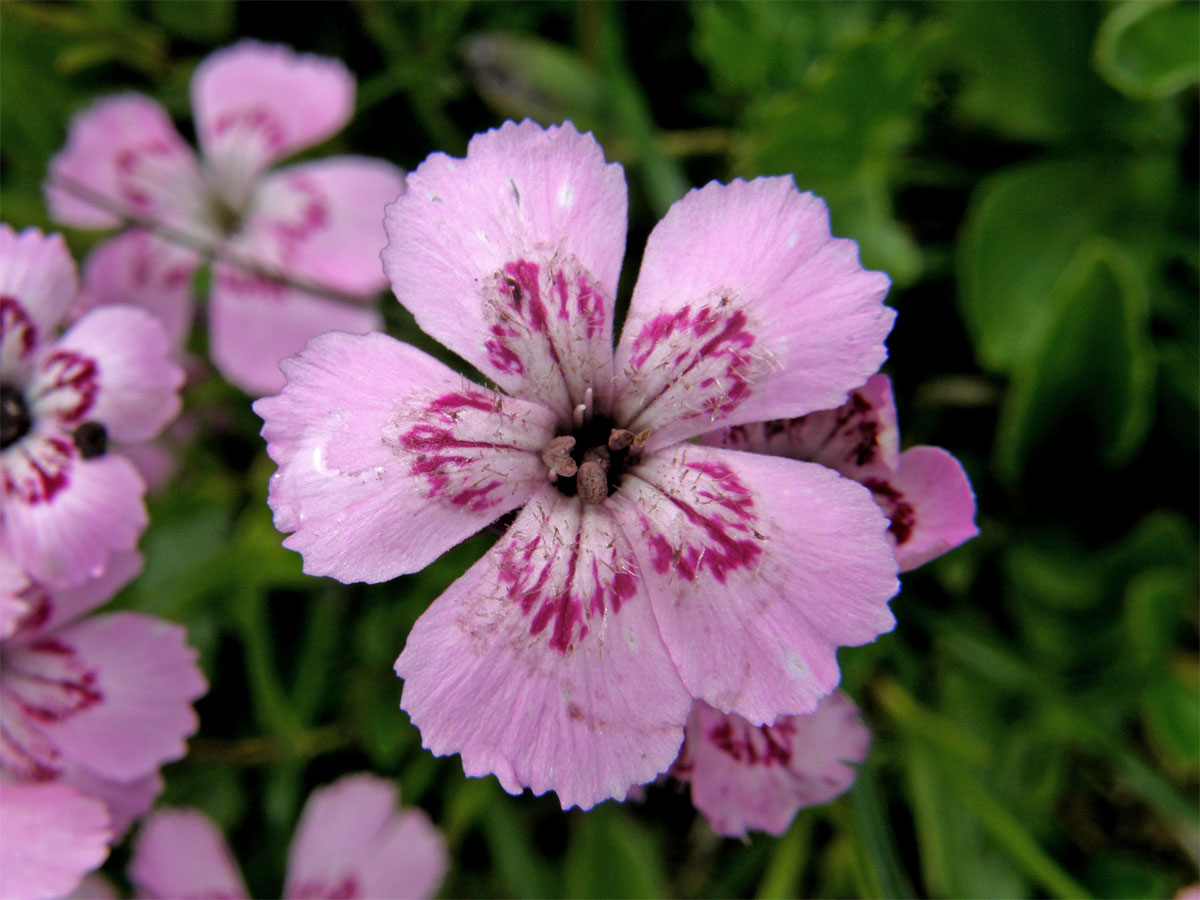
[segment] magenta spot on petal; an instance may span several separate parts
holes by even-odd
[[[15,336],[16,344],[19,348],[19,355],[22,359],[27,356],[36,344],[38,336],[36,326],[19,301],[12,296],[0,296],[0,342],[7,344],[11,336]]]
[[[793,757],[792,738],[794,727],[788,718],[781,719],[776,725],[754,727],[740,720],[736,721],[727,715],[721,722],[709,731],[707,737],[718,749],[743,765],[769,767],[773,765],[787,766]]]
[[[298,204],[299,208],[285,219],[278,219],[273,224],[273,229],[280,242],[281,255],[286,259],[296,246],[328,226],[329,222],[328,200],[312,180],[301,175],[294,175],[287,180],[287,187],[302,201]]]
[[[49,385],[41,389],[43,395],[54,392],[65,391],[64,403],[72,393],[70,406],[63,406],[61,402],[57,404],[56,415],[65,423],[76,423],[92,408],[99,390],[99,374],[97,365],[93,359],[73,351],[59,350],[51,354],[40,366],[50,375]]]
[[[916,512],[913,506],[904,500],[904,495],[887,481],[876,478],[868,478],[862,482],[874,495],[878,504],[890,520],[889,531],[896,540],[897,545],[903,544],[909,540],[916,525]]]
[[[225,110],[212,122],[213,135],[219,137],[235,130],[255,133],[268,149],[277,150],[283,146],[285,131],[271,110],[261,106],[247,106]]]
[[[58,434],[47,438],[28,438],[19,446],[11,449],[3,471],[2,487],[4,499],[14,498],[31,505],[52,500],[68,483],[68,473],[76,453],[75,445],[68,439]]]
[[[695,495],[704,500],[704,504],[693,505],[660,488],[669,501],[679,509],[705,539],[695,542],[686,538],[679,547],[673,547],[664,536],[656,531],[652,522],[642,516],[653,567],[662,575],[673,567],[680,577],[692,582],[705,568],[719,583],[724,583],[731,572],[752,567],[762,555],[761,538],[752,527],[757,518],[753,510],[753,495],[726,465],[713,461],[685,463],[686,468],[706,475],[712,482],[711,486],[698,488]],[[715,503],[723,511],[720,515],[708,512]]]
[[[586,335],[589,340],[601,334],[607,323],[607,307],[603,296],[584,269],[571,256],[554,259],[543,265],[525,258],[507,262],[484,290],[484,309],[489,335],[484,344],[490,364],[505,374],[525,374],[525,360],[531,356],[548,355],[553,364],[561,366],[560,352],[569,349],[558,345],[562,332]],[[560,338],[551,333],[551,318],[567,324],[556,326]]]
[[[685,418],[706,415],[713,419],[729,413],[750,395],[752,377],[759,362],[749,352],[757,341],[745,313],[727,296],[715,303],[702,306],[695,310],[689,304],[673,313],[663,313],[646,322],[632,344],[631,365],[635,371],[664,367],[670,369],[664,392],[681,385],[683,377],[694,373],[695,383],[687,403],[693,409]]]

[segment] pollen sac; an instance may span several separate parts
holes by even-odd
[[[625,429],[613,428],[607,442],[607,446],[609,450],[614,451],[625,450],[632,446],[635,440],[635,436],[632,432]]]
[[[101,456],[107,451],[107,432],[104,425],[95,421],[89,421],[78,426],[73,433],[72,438],[75,445],[83,459],[89,459]]]
[[[576,474],[577,464],[570,454],[576,442],[575,437],[563,435],[552,439],[542,452],[542,460],[549,470],[562,477],[569,477]]]
[[[598,459],[592,458],[584,461],[579,467],[576,479],[578,495],[585,503],[596,504],[604,502],[608,495],[607,463]]]

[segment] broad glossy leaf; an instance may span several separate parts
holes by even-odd
[[[1098,239],[1084,246],[1048,300],[1052,313],[1036,349],[1016,374],[1002,413],[997,435],[997,466],[1001,475],[1015,480],[1032,453],[1052,436],[1059,439],[1060,465],[1069,466],[1071,453],[1099,456],[1110,466],[1119,466],[1130,458],[1143,441],[1152,415],[1153,359],[1149,341],[1147,299],[1136,267],[1116,244]]]
[[[1131,97],[1152,98],[1169,96],[1200,81],[1200,5],[1193,2],[1170,3],[1128,0],[1113,9],[1105,19],[1098,34],[1095,49],[1095,67],[1109,84]]]

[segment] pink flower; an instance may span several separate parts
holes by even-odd
[[[2,347],[0,450],[0,545],[7,545],[17,569],[53,586],[73,586],[103,571],[110,554],[133,550],[148,521],[143,503],[144,483],[129,461],[109,446],[150,440],[177,415],[183,373],[171,360],[162,326],[146,312],[126,307],[107,307],[84,316],[59,337],[54,330],[74,298],[77,284],[74,265],[60,235],[45,236],[33,228],[16,235],[7,225],[0,225],[0,340]]]
[[[867,486],[891,522],[889,532],[901,571],[910,570],[975,536],[975,500],[967,477],[954,457],[937,447],[915,447],[901,453],[890,379],[877,373],[838,407],[795,419],[733,426],[703,436],[701,444],[778,455],[825,465]],[[857,773],[849,766],[863,761],[871,738],[852,702],[839,692],[826,698],[810,715],[786,717],[756,729],[737,715],[724,715],[699,701],[693,706],[684,747],[671,773],[691,783],[693,802],[719,834],[736,837],[754,829],[782,835],[800,808],[824,803],[848,789]]]
[[[369,774],[350,775],[311,793],[289,850],[288,871],[283,897],[299,900],[370,898],[424,898],[434,895],[448,868],[444,841],[422,810],[396,810],[397,792],[393,783]],[[144,820],[136,841],[128,875],[142,897],[181,900],[189,898],[243,898],[249,896],[236,864],[220,832],[208,818],[196,810],[160,810]]]
[[[111,835],[107,811],[101,802],[85,797],[65,784],[21,784],[0,778],[0,896],[8,898],[56,898],[68,894],[79,884],[85,874],[98,867],[107,857]]]
[[[938,447],[919,446],[900,452],[897,420],[890,379],[877,373],[837,408],[813,413],[796,419],[761,422],[718,430],[702,437],[701,443],[711,446],[771,454],[824,465],[866,486],[890,521],[889,533],[901,572],[909,571],[961,544],[978,533],[975,523],[976,502],[968,478],[956,458]]]
[[[181,138],[164,109],[149,97],[131,93],[105,98],[74,118],[66,146],[51,162],[47,193],[53,216],[76,226],[108,228],[121,221],[63,187],[74,183],[179,234],[189,243],[353,295],[373,294],[386,284],[377,256],[385,241],[382,230],[383,202],[403,190],[403,173],[382,160],[342,155],[267,171],[275,162],[341,131],[353,114],[355,85],[352,74],[338,61],[246,40],[212,54],[197,67],[190,90],[201,158]],[[308,339],[329,329],[366,332],[380,325],[375,311],[288,288],[230,263],[216,262],[209,303],[210,349],[217,368],[231,381],[254,395],[276,391],[284,384],[276,361],[302,348]],[[177,339],[188,331],[192,275],[203,259],[194,250],[172,245],[142,229],[134,229],[98,247],[87,266],[87,302],[134,302],[155,310]]]
[[[133,819],[145,812],[163,786],[157,768],[186,754],[185,738],[196,730],[197,718],[190,704],[207,690],[182,627],[131,611],[84,616],[109,598],[141,570],[141,558],[135,553],[116,554],[104,575],[73,589],[51,589],[35,582],[28,583],[15,598],[26,611],[0,645],[0,776],[31,783],[62,781],[107,804],[114,835],[119,836]]]
[[[705,703],[696,701],[689,718],[683,749],[670,774],[690,783],[693,804],[706,816],[716,834],[742,838],[750,828],[782,836],[799,809],[828,802],[849,788],[857,775],[854,766],[864,761],[870,742],[870,733],[862,722],[856,705],[840,691],[823,698],[815,711],[806,715],[782,717],[772,725],[753,726],[740,716],[723,714]]]
[[[882,305],[888,279],[860,268],[855,243],[831,238],[825,204],[784,177],[706,186],[677,202],[651,234],[620,343],[612,350],[613,304],[625,240],[626,192],[622,170],[570,124],[545,129],[526,121],[474,137],[464,160],[434,153],[409,178],[407,192],[387,208],[385,266],[397,296],[424,329],[500,386],[500,391],[477,386],[422,352],[383,335],[323,335],[282,366],[289,381],[281,395],[255,403],[277,471],[269,489],[276,524],[309,573],[374,583],[418,570],[487,524],[520,508],[501,540],[423,613],[395,667],[405,681],[402,702],[434,754],[461,753],[467,775],[496,774],[506,790],[556,791],[563,806],[589,807],[665,771],[676,757],[693,697],[758,724],[811,710],[838,682],[836,647],[868,642],[895,624],[886,604],[898,586],[884,519],[864,488],[819,465],[697,446],[687,440],[717,427],[835,406],[881,364],[893,314]]]

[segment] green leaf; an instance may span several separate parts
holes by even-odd
[[[571,813],[571,838],[565,861],[566,896],[572,898],[623,898],[664,897],[670,895],[665,875],[661,868],[662,853],[657,840],[619,804],[605,803],[585,813]]]
[[[956,105],[966,117],[1010,137],[1043,141],[1057,140],[1073,133],[1091,130],[1111,91],[1090,70],[1091,39],[1102,7],[1095,3],[1017,3],[986,0],[982,2],[948,3],[937,6],[951,27],[950,53],[964,73],[964,84]]]
[[[829,205],[834,234],[851,235],[859,242],[864,265],[886,270],[897,284],[908,284],[918,276],[923,265],[920,249],[895,218],[891,197],[893,183],[899,179],[905,151],[918,133],[920,118],[931,97],[928,87],[940,51],[941,35],[936,29],[912,25],[895,16],[867,34],[846,38],[814,64],[802,81],[753,103],[745,114],[745,137],[735,165],[741,175],[793,173],[799,186],[823,196]]]
[[[151,17],[169,33],[175,36],[199,42],[220,42],[231,35],[235,22],[235,5],[227,0],[194,0],[184,3],[173,0],[155,0],[150,5]]]
[[[1130,581],[1126,589],[1123,624],[1130,651],[1130,662],[1139,669],[1164,668],[1172,652],[1181,629],[1186,611],[1195,605],[1194,583],[1187,569],[1173,566],[1159,566],[1142,571]]]
[[[1156,749],[1178,770],[1195,772],[1200,760],[1200,743],[1196,740],[1200,730],[1200,694],[1197,690],[1194,678],[1188,683],[1177,677],[1170,675],[1150,685],[1144,696],[1142,706],[1143,721]]]
[[[1070,451],[1100,456],[1110,467],[1124,464],[1139,447],[1151,422],[1153,387],[1153,358],[1148,333],[1148,303],[1138,271],[1121,248],[1110,241],[1095,238],[1082,249],[1047,302],[1054,315],[1028,365],[1018,370],[1001,415],[997,439],[997,468],[1002,475],[1015,480],[1032,452],[1052,435],[1066,438]]]
[[[1170,96],[1200,81],[1200,5],[1193,2],[1171,3],[1130,0],[1115,7],[1102,23],[1096,42],[1094,56],[1096,68],[1109,84],[1131,97],[1154,98]]]

